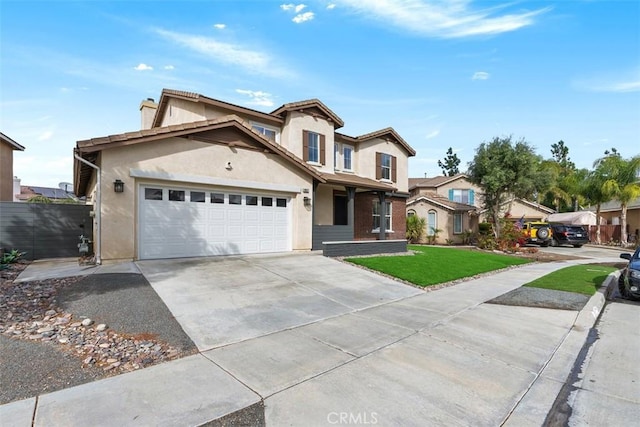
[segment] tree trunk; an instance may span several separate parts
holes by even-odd
[[[601,239],[600,235],[601,231],[600,227],[601,219],[600,215],[601,211],[601,205],[597,203],[596,212],[596,222],[597,220],[596,229],[596,244],[600,245],[601,243]]]
[[[627,246],[627,232],[626,228],[627,224],[627,206],[624,202],[621,205],[621,244],[622,248]]]

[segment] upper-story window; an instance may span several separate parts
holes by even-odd
[[[252,128],[259,133],[263,135],[272,141],[277,142],[277,137],[278,133],[277,129],[264,125],[257,123],[252,123]]]
[[[395,182],[397,178],[396,177],[397,161],[396,157],[390,155],[385,153],[376,153],[376,179],[386,180]]]
[[[474,189],[449,189],[449,199],[455,202],[467,204],[472,205],[474,204]]]
[[[353,169],[353,147],[352,147],[348,145],[343,145],[342,149],[343,157],[343,169],[348,171],[352,171]]]
[[[339,169],[339,164],[340,144],[338,143],[334,143],[334,169]]]
[[[317,133],[305,130],[303,133],[303,160],[309,162],[325,165],[325,136]]]

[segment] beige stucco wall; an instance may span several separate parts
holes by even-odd
[[[13,148],[4,142],[0,142],[0,201],[13,201]]]
[[[518,220],[523,217],[527,221],[546,221],[549,213],[537,209],[531,206],[515,201],[514,201],[510,204],[505,204],[500,211],[500,215],[502,216],[509,211],[511,219]],[[481,215],[481,222],[485,222],[490,221],[486,213]]]
[[[448,199],[450,189],[458,190],[473,189],[474,191],[474,206],[481,207],[481,197],[482,191],[480,187],[470,182],[464,178],[460,178],[454,181],[443,185],[437,188],[437,194],[438,194]]]
[[[157,183],[161,185],[171,185],[168,181],[130,177],[130,169],[203,177],[217,177],[238,182],[239,187],[244,182],[257,182],[312,189],[312,180],[308,175],[276,155],[237,147],[231,148],[225,145],[210,144],[178,138],[106,150],[102,151],[102,259],[132,259],[137,257],[136,238],[138,183]],[[292,250],[305,250],[311,248],[311,208],[304,206],[302,193],[286,193],[291,198],[292,218]],[[113,193],[113,182],[116,178],[125,182],[124,193]],[[209,188],[209,186],[201,184],[191,184],[196,188]],[[232,163],[234,169],[226,170],[227,161]],[[174,185],[189,186],[189,182],[183,181]],[[268,193],[279,193],[275,191],[262,190]],[[239,189],[246,192],[246,188]]]
[[[412,210],[415,211],[417,216],[427,220],[429,211],[432,210],[436,211],[436,228],[442,230],[438,235],[438,239],[437,243],[444,244],[449,239],[456,243],[462,243],[462,234],[453,234],[454,222],[454,213],[451,211],[423,201],[419,201],[407,205],[407,212]],[[476,227],[476,223],[475,219],[470,217],[466,212],[463,216],[463,223],[462,225],[463,231],[471,229],[475,231]],[[423,238],[424,243],[426,240],[426,228]]]
[[[397,157],[397,180],[394,184],[400,192],[408,192],[408,157],[406,152],[403,147],[398,144],[380,139],[374,139],[360,143],[358,146],[356,156],[356,170],[358,175],[376,180],[376,152],[381,152]]]
[[[333,173],[334,171],[333,155],[334,151],[334,126],[323,118],[315,117],[293,111],[288,114],[282,129],[281,138],[281,145],[290,151],[301,159],[303,159],[303,143],[302,139],[304,130],[311,131],[325,136],[325,165],[312,164],[322,172]]]
[[[204,104],[182,99],[170,98],[161,121],[160,126],[166,126],[190,122],[201,121],[207,119],[205,112],[205,108]]]
[[[315,225],[333,225],[333,194],[334,188],[330,186],[320,185],[317,190],[315,196]]]

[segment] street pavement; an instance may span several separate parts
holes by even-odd
[[[604,303],[603,293],[596,293],[581,311],[505,306],[484,303],[540,276],[577,262],[539,263],[497,273],[429,293],[316,254],[279,255],[137,262],[138,266],[201,352],[195,356],[0,407],[0,420],[15,425],[102,425],[199,425],[259,402],[264,402],[266,425],[336,425],[343,424],[412,425],[542,425],[555,402]],[[606,259],[617,259],[616,253]]]

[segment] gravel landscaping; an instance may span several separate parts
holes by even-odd
[[[122,373],[131,371],[196,353],[196,348],[144,277],[139,274],[96,274],[88,276],[17,283],[13,281],[26,264],[11,264],[11,270],[2,271],[0,278],[0,375],[3,385],[0,391],[0,404],[26,398]]]

